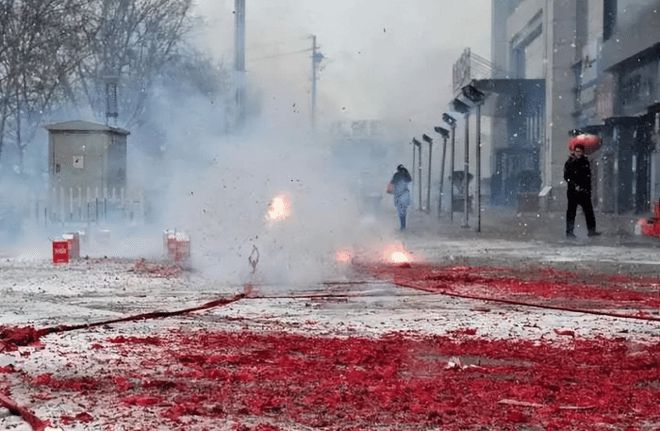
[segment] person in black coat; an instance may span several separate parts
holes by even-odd
[[[596,223],[591,198],[591,172],[589,160],[584,153],[584,146],[580,144],[576,144],[573,153],[566,162],[564,168],[564,178],[567,183],[567,190],[568,206],[566,216],[566,236],[570,238],[575,238],[574,227],[577,208],[578,205],[582,207],[585,217],[589,236],[597,236],[601,234],[596,231]]]
[[[401,164],[397,166],[397,171],[393,176],[388,187],[388,191],[394,195],[394,205],[397,210],[400,223],[400,230],[406,230],[406,224],[407,208],[411,202],[409,184],[413,181],[409,171]]]

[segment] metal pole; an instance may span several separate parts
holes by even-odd
[[[469,218],[468,214],[469,208],[469,117],[470,115],[468,111],[465,115],[465,121],[464,156],[464,209],[463,226],[461,227],[468,228],[469,226]]]
[[[451,220],[453,223],[454,205],[453,193],[454,189],[454,181],[455,159],[455,137],[456,125],[452,123],[451,127],[451,131],[450,166],[450,204],[449,208],[450,212],[450,222]]]
[[[418,169],[417,167],[418,173],[418,210],[422,211],[422,155],[422,150],[421,145],[418,145],[418,161],[417,159],[418,165]]]
[[[429,215],[431,212],[431,204],[430,200],[431,188],[431,179],[432,157],[432,147],[433,143],[428,141],[429,145],[428,167],[427,184],[427,196],[426,200],[427,202],[426,211]]]
[[[415,172],[414,171],[416,163],[416,156],[417,152],[415,143],[411,141],[413,151],[413,155],[412,168],[412,172],[413,180],[414,180],[414,176]],[[414,198],[415,194],[415,181],[413,181],[412,180],[411,187],[411,197]]]
[[[438,213],[438,218],[441,214],[442,208],[442,202],[444,193],[443,192],[444,181],[445,169],[446,151],[447,143],[447,137],[443,137],[443,145],[442,158],[440,176],[439,192]]]
[[[234,5],[235,10],[234,45],[234,56],[235,90],[235,99],[237,112],[236,114],[237,126],[242,126],[245,114],[245,94],[246,90],[245,65],[245,28],[246,0],[235,0]]]
[[[477,223],[476,231],[481,232],[481,198],[480,194],[481,190],[480,188],[481,176],[481,104],[477,104],[476,109],[476,156],[475,160],[476,166],[476,182],[475,187],[476,201]]]
[[[311,125],[313,129],[315,127],[316,119],[316,102],[317,80],[317,52],[316,35],[312,35],[312,77],[311,100]]]

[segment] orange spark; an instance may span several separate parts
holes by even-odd
[[[352,253],[348,250],[340,250],[336,252],[335,257],[335,258],[338,263],[345,264],[350,262],[352,258]]]
[[[270,203],[269,206],[266,218],[271,221],[280,221],[285,219],[291,214],[290,204],[288,199],[285,195],[281,194],[274,197]]]
[[[408,266],[413,260],[413,256],[405,248],[402,244],[391,244],[386,246],[383,252],[382,258],[384,262],[391,263],[397,265]]]
[[[399,264],[409,263],[410,262],[410,258],[409,257],[405,252],[401,251],[395,251],[390,254],[389,258],[392,263]]]

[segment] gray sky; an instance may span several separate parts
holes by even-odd
[[[264,110],[273,118],[295,121],[308,114],[311,61],[308,52],[271,58],[266,57],[301,50],[311,46],[310,34],[316,34],[323,53],[327,58],[319,80],[319,110],[323,120],[377,118],[404,121],[414,128],[432,123],[445,108],[451,92],[451,67],[464,48],[468,46],[483,56],[490,57],[490,0],[247,0],[247,62],[249,86],[264,99]],[[203,36],[208,49],[231,66],[233,35],[233,0],[198,0],[198,10],[210,26],[210,32]]]

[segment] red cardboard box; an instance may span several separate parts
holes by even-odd
[[[69,244],[67,240],[60,240],[56,241],[52,241],[52,258],[54,264],[62,264],[69,263]]]

